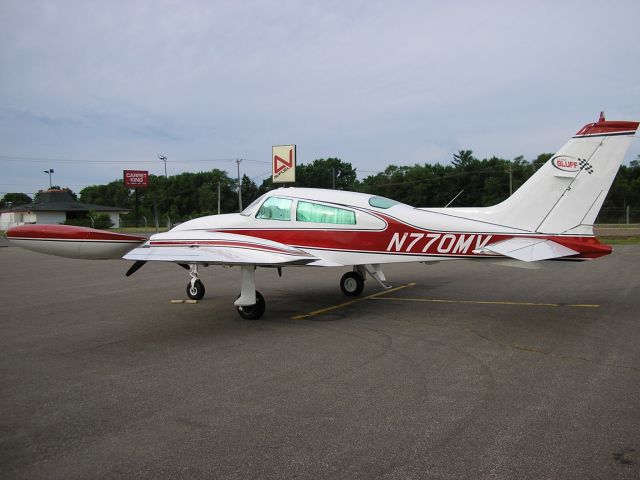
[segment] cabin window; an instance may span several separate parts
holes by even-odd
[[[356,225],[355,212],[349,210],[303,201],[298,201],[296,212],[296,220],[303,222],[328,223],[333,224],[341,224]]]
[[[369,199],[369,204],[373,207],[384,209],[389,208],[400,203],[400,202],[383,197],[378,196],[374,196]]]
[[[291,199],[276,197],[269,197],[262,205],[256,214],[256,218],[261,219],[267,219],[287,221],[291,220],[291,209],[292,201]]]

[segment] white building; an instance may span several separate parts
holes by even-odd
[[[113,207],[82,203],[76,200],[68,190],[48,190],[40,193],[36,202],[30,204],[15,206],[0,212],[0,230],[4,231],[12,227],[27,224],[61,224],[76,218],[85,218],[89,212],[102,213],[107,213],[115,229],[120,226],[120,214],[127,214],[129,210],[118,207]]]

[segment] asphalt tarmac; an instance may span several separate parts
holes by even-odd
[[[207,296],[197,304],[170,304],[171,299],[184,299],[188,273],[175,265],[149,264],[128,279],[123,276],[130,262],[69,260],[28,252],[14,247],[0,248],[0,477],[10,479],[218,478],[225,479],[298,478],[307,479],[638,479],[640,471],[640,247],[620,245],[612,256],[586,263],[554,262],[539,271],[468,262],[443,262],[433,265],[394,265],[384,271],[395,290],[383,292],[369,279],[362,296],[353,303],[341,294],[337,279],[348,269],[289,268],[280,279],[274,269],[258,270],[257,283],[267,302],[267,314],[259,321],[240,320],[232,305],[239,291],[240,269],[212,267],[202,270]]]

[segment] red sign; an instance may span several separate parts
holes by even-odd
[[[133,188],[144,187],[148,187],[148,171],[128,170],[124,170],[124,183],[125,187]]]
[[[293,165],[293,148],[289,152],[289,160],[284,159],[278,156],[279,155],[274,155],[274,166],[273,170],[275,174],[279,173],[283,170],[287,168],[291,168]]]

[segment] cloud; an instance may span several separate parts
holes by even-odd
[[[303,162],[322,156],[339,156],[362,170],[382,170],[389,163],[447,162],[458,148],[473,149],[480,156],[523,154],[528,158],[557,148],[577,129],[604,109],[610,118],[640,119],[640,64],[634,60],[635,33],[640,4],[634,1],[614,1],[605,9],[578,2],[365,2],[257,1],[240,2],[169,1],[99,2],[46,1],[36,2],[3,1],[0,8],[0,134],[1,154],[58,158],[130,159],[153,158],[161,151],[170,158],[249,158],[268,161],[271,144],[296,142]],[[112,180],[102,168],[77,172],[78,184]],[[24,177],[25,171],[12,164],[5,181]],[[263,165],[247,165],[249,175],[262,173]],[[633,157],[640,150],[634,143]]]

